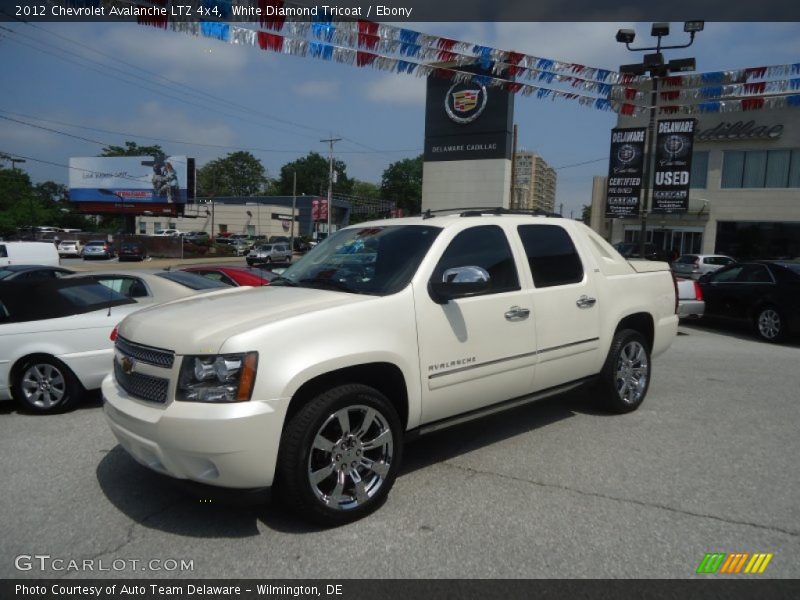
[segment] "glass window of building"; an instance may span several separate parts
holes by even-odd
[[[725,151],[723,159],[722,182],[722,188],[779,188],[800,187],[800,150],[781,149],[783,150],[774,150]]]
[[[695,152],[692,157],[691,173],[690,178],[690,187],[696,189],[703,189],[707,187],[708,162],[709,152],[705,151]]]

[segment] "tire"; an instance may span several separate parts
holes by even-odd
[[[402,458],[402,428],[396,409],[385,396],[373,388],[359,384],[348,384],[336,387],[319,395],[305,405],[287,422],[282,435],[277,471],[277,488],[285,503],[301,516],[324,526],[335,526],[358,520],[376,510],[386,498],[395,480]],[[354,434],[352,426],[358,426]]]
[[[652,366],[647,340],[639,332],[629,329],[617,331],[613,339],[609,353],[599,377],[598,386],[604,405],[609,411],[619,414],[631,412],[637,409],[643,402],[649,388]]]
[[[754,326],[756,334],[762,340],[773,343],[780,342],[785,338],[786,332],[786,322],[781,313],[774,305],[767,305],[759,308],[756,313],[754,320]]]
[[[270,264],[272,261],[270,256],[267,256],[264,260],[264,264]]]
[[[82,388],[72,372],[66,365],[51,357],[42,356],[26,360],[20,367],[12,385],[12,389],[15,400],[26,410],[33,413],[43,414],[63,412],[71,408],[82,394]]]

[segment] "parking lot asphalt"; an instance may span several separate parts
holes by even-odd
[[[312,528],[277,505],[261,506],[190,495],[174,483],[137,465],[117,444],[104,421],[99,397],[68,414],[41,417],[18,413],[13,403],[0,403],[0,577],[122,577],[473,578],[572,577],[692,578],[706,552],[769,552],[775,555],[762,577],[800,577],[799,386],[800,343],[768,345],[730,328],[683,326],[670,351],[654,360],[654,375],[648,397],[638,412],[614,417],[594,409],[592,393],[586,389],[425,437],[407,447],[403,471],[383,508],[363,521],[329,530]],[[15,556],[37,554],[81,561],[192,560],[192,571],[65,571],[15,569]]]

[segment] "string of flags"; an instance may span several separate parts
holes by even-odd
[[[461,83],[472,82],[489,87],[497,87],[534,98],[573,100],[582,105],[626,115],[637,115],[649,109],[649,77],[638,77],[609,70],[488,47],[454,39],[426,34],[407,28],[360,19],[314,16],[302,18],[282,16],[281,9],[303,7],[283,0],[181,0],[180,4],[193,7],[195,15],[201,6],[221,20],[192,21],[163,15],[137,17],[137,23],[241,45],[258,47],[263,50],[424,77],[432,75]],[[800,63],[793,63],[659,78],[658,111],[663,114],[694,114],[706,112],[730,112],[800,106]],[[259,30],[241,27],[223,20],[242,16],[244,8],[260,9]],[[166,7],[175,3],[171,0],[115,0],[129,5]],[[105,4],[110,0],[65,0],[70,4],[85,6]],[[459,68],[479,64],[489,74],[477,75]],[[444,63],[438,67],[427,63],[433,62]]]

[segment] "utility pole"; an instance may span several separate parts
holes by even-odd
[[[293,257],[294,248],[295,228],[295,217],[296,205],[297,189],[296,170],[293,173],[293,193],[290,232],[290,251]]]
[[[333,144],[341,140],[341,138],[330,138],[321,140],[319,141],[329,143],[329,178],[328,185],[327,208],[327,230],[326,239],[331,235],[332,221],[332,214],[333,210],[332,203],[333,179]]]
[[[511,163],[511,180],[509,202],[509,207],[512,209],[519,209],[519,195],[516,182],[517,177],[516,170],[517,149],[518,135],[518,128],[517,124],[513,124],[513,139]]]

